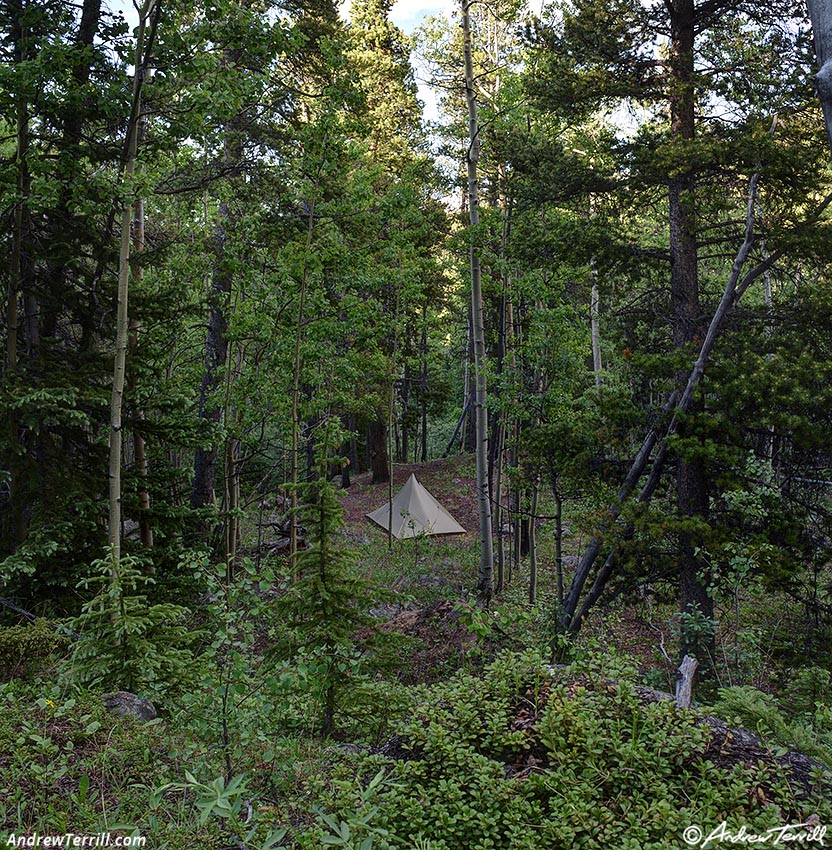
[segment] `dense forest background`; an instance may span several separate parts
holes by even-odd
[[[521,0],[464,1],[453,17],[430,16],[408,37],[389,20],[393,0],[355,0],[347,12],[328,0],[143,0],[130,21],[98,0],[7,0],[0,8],[0,201],[4,222],[0,458],[0,701],[1,763],[15,779],[0,794],[7,829],[93,828],[104,817],[164,836],[167,846],[271,846],[568,847],[676,847],[684,823],[733,817],[762,827],[827,815],[832,755],[832,290],[832,162],[814,78],[816,62],[807,9],[787,0],[563,0],[532,14]],[[699,661],[695,697],[715,714],[760,734],[757,778],[714,760],[705,728],[659,702],[644,708],[634,687],[673,690],[676,665],[686,653]],[[363,513],[386,503],[413,470],[466,522],[465,538],[396,540],[366,523]],[[114,724],[99,703],[102,690],[126,690],[157,701],[164,719],[138,732]],[[598,762],[598,776],[623,762],[634,787],[621,794],[578,768]],[[102,730],[122,741],[121,779],[93,765],[111,752]],[[438,98],[438,120],[424,119],[414,67]],[[781,746],[818,759],[784,780]],[[633,730],[629,755],[606,750],[624,727]],[[428,797],[437,818],[417,812]]]

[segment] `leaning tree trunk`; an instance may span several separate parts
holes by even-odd
[[[122,417],[129,329],[128,314],[128,294],[130,271],[131,225],[133,213],[133,201],[128,197],[123,201],[118,278],[118,294],[114,367],[110,409],[108,542],[115,563],[119,560],[121,543],[121,479]],[[135,172],[142,83],[146,73],[150,49],[154,41],[158,12],[157,0],[146,0],[140,12],[135,52],[132,109],[128,124],[124,161],[123,185],[129,192],[131,179]],[[151,22],[147,51],[145,51],[145,35],[148,18]]]
[[[462,19],[464,47],[465,90],[469,120],[469,145],[467,157],[469,220],[472,231],[472,239],[469,251],[471,282],[471,310],[476,388],[475,398],[477,490],[479,518],[480,560],[477,589],[481,600],[487,604],[493,594],[494,584],[490,493],[488,489],[488,422],[486,404],[485,342],[484,337],[483,306],[479,249],[476,245],[479,220],[478,181],[478,165],[480,145],[473,66],[470,18],[471,0],[462,0]]]

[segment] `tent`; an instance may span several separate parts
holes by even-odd
[[[392,507],[393,536],[399,539],[415,537],[419,535],[465,534],[465,530],[451,515],[424,487],[413,474],[393,499]],[[390,512],[389,502],[366,516],[385,530],[389,528]]]

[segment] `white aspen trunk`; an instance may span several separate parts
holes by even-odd
[[[474,243],[475,233],[469,251],[472,294],[472,320],[476,385],[475,397],[477,489],[479,516],[480,560],[478,580],[478,596],[487,604],[494,590],[493,571],[493,552],[490,496],[488,486],[488,421],[486,405],[487,390],[486,383],[483,309],[479,250]],[[469,146],[467,158],[469,221],[473,232],[479,226],[478,167],[480,145],[472,54],[470,15],[471,0],[462,0],[462,20],[464,44],[465,91],[469,117]]]
[[[141,482],[138,494],[140,511],[139,522],[140,539],[145,548],[153,548],[153,531],[149,519],[150,499],[146,484],[148,477],[148,465],[145,441],[140,429],[133,433],[136,469]],[[145,211],[143,198],[139,197],[135,202],[133,229],[133,246],[137,254],[141,254],[145,248]],[[130,323],[130,351],[133,355],[138,350],[141,322],[133,319]],[[148,121],[147,109],[140,110],[137,140],[137,146],[143,143],[146,133]],[[141,264],[135,266],[135,284],[141,288],[143,273]],[[144,410],[138,409],[135,414],[137,420],[141,422],[144,418]],[[151,563],[149,570],[153,574],[154,569]],[[151,77],[151,72],[148,68],[147,77]]]
[[[128,315],[128,298],[130,271],[131,227],[133,212],[133,202],[128,198],[123,201],[119,260],[115,352],[110,414],[109,465],[109,498],[108,543],[115,563],[120,558],[121,538],[121,482],[122,416],[129,328]],[[127,191],[131,190],[130,183],[136,168],[136,156],[138,144],[139,106],[144,68],[144,46],[146,26],[149,16],[155,12],[156,0],[146,0],[140,12],[135,51],[133,89],[133,105],[127,131],[126,151],[122,183]]]

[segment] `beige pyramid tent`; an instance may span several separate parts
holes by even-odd
[[[451,515],[424,487],[413,474],[393,499],[392,521],[393,527],[393,536],[398,539],[414,537],[420,535],[465,534],[465,530]],[[390,507],[389,502],[366,516],[387,531],[390,518]]]

